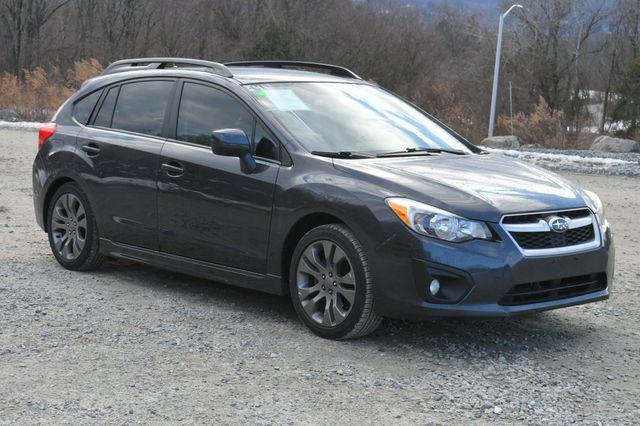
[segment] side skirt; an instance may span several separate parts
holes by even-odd
[[[278,276],[266,275],[198,260],[115,242],[104,238],[100,238],[100,252],[108,256],[129,260],[155,267],[215,281],[277,295],[284,295],[282,282],[282,278]]]

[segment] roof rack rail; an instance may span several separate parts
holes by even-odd
[[[231,78],[233,75],[226,66],[220,63],[203,60],[183,58],[159,57],[151,57],[149,58],[137,58],[120,60],[112,63],[102,72],[102,75],[112,74],[126,71],[152,69],[162,69],[171,68],[172,65],[182,65],[191,66],[195,68],[204,68],[208,71],[221,76]]]
[[[227,66],[258,66],[270,68],[298,67],[303,68],[319,69],[329,71],[330,74],[335,76],[348,78],[361,79],[356,73],[346,68],[340,66],[328,64],[302,61],[240,61],[238,62],[230,62],[223,64]]]

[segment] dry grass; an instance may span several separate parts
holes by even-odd
[[[584,132],[575,134],[569,134],[567,137],[567,144],[569,148],[575,149],[588,150],[591,146],[597,137],[602,135],[599,133],[589,133]]]
[[[7,73],[0,75],[0,109],[3,113],[19,120],[36,121],[46,121],[67,98],[87,79],[100,74],[103,66],[95,59],[89,59],[75,62],[74,66],[63,74],[56,68],[48,72],[39,67],[32,70],[25,70],[23,78]]]

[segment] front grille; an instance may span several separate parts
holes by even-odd
[[[561,211],[553,213],[546,212],[542,213],[537,213],[518,215],[514,215],[505,217],[503,221],[504,224],[512,224],[535,223],[551,214],[559,215],[565,217],[572,219],[576,219],[580,218],[589,217],[591,214],[590,209],[584,209]]]
[[[597,247],[600,243],[599,234],[597,234],[595,218],[588,208],[581,209],[521,214],[516,214],[503,217],[501,225],[509,234],[525,255],[540,255],[570,253],[573,246],[578,246],[575,250],[583,250]],[[549,227],[555,216],[566,219],[569,228],[564,232],[555,232]]]
[[[527,283],[516,285],[499,300],[499,305],[512,306],[530,304],[558,300],[588,294],[606,289],[607,285],[605,273],[599,273],[559,279]]]
[[[511,234],[520,247],[524,249],[542,249],[564,247],[581,244],[591,241],[594,237],[594,229],[592,224],[582,227],[571,229],[561,234],[553,232],[511,232]]]

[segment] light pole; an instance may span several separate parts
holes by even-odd
[[[502,38],[504,19],[514,8],[523,8],[523,6],[519,4],[513,4],[507,11],[500,15],[499,24],[497,44],[495,63],[493,83],[492,96],[488,137],[492,137],[494,128],[496,104],[500,64],[500,60],[502,44]]]
[[[510,121],[511,133],[512,137],[514,133],[513,126],[513,106],[512,87],[512,83],[513,82],[509,81],[509,94],[510,114]]]

